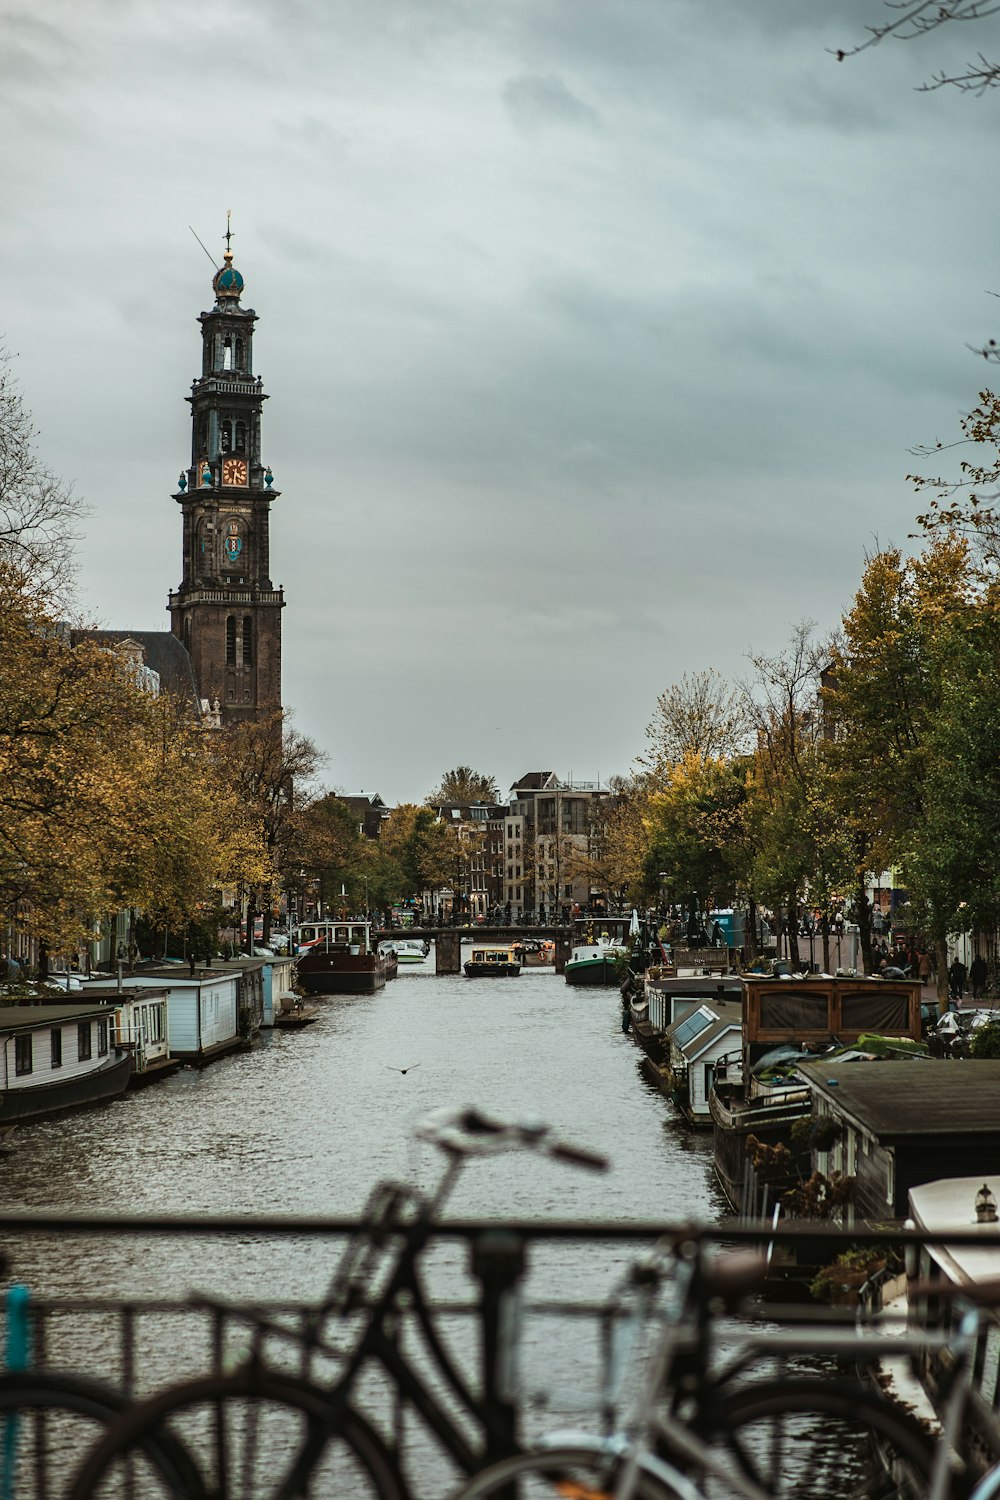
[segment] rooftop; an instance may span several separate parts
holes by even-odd
[[[837,1112],[846,1115],[881,1140],[905,1137],[1000,1133],[1000,1061],[927,1059],[866,1062],[819,1061],[800,1064],[800,1073]]]
[[[91,1001],[65,1004],[15,1005],[0,1007],[0,1032],[11,1032],[16,1030],[79,1020],[107,1014],[107,1006],[104,1002],[97,1004]]]

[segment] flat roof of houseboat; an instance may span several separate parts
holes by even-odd
[[[909,1199],[913,1218],[918,1228],[932,1232],[949,1229],[967,1233],[978,1228],[997,1243],[997,1248],[933,1246],[932,1253],[950,1276],[957,1280],[990,1280],[1000,1277],[1000,1233],[996,1224],[977,1225],[975,1210],[976,1196],[983,1184],[982,1176],[946,1178],[910,1188]],[[1000,1192],[1000,1171],[997,1177],[986,1185]]]
[[[928,1059],[920,1057],[867,1062],[811,1061],[800,1064],[801,1075],[838,1110],[880,1140],[905,1137],[1000,1133],[1000,1061]]]
[[[108,1009],[106,1003],[77,1003],[63,1004],[12,1005],[0,1007],[0,1031],[9,1031],[46,1024],[54,1024],[84,1019],[88,1017],[102,1017],[107,1015]]]

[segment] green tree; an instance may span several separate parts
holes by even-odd
[[[480,802],[497,804],[499,794],[495,779],[490,774],[478,772],[466,765],[460,765],[444,774],[438,787],[425,798],[426,805],[438,806],[446,804],[463,805]]]

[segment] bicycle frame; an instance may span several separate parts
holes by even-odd
[[[420,1259],[433,1232],[437,1216],[467,1158],[449,1151],[449,1161],[433,1194],[422,1195],[403,1185],[380,1184],[369,1203],[376,1207],[382,1198],[390,1212],[385,1218],[367,1217],[360,1233],[347,1247],[327,1297],[300,1333],[258,1319],[260,1335],[270,1332],[301,1343],[307,1351],[329,1355],[343,1362],[343,1369],[328,1387],[320,1386],[330,1404],[330,1428],[350,1402],[353,1388],[362,1371],[374,1361],[391,1380],[396,1406],[395,1428],[398,1441],[402,1405],[407,1402],[464,1474],[472,1475],[487,1462],[518,1452],[512,1408],[498,1399],[496,1371],[509,1361],[511,1335],[504,1319],[488,1319],[488,1312],[517,1283],[524,1266],[523,1240],[515,1236],[509,1244],[506,1270],[481,1276],[484,1362],[483,1398],[476,1397],[439,1334],[420,1273]],[[401,1312],[411,1314],[437,1369],[466,1413],[475,1419],[484,1435],[484,1451],[476,1451],[444,1409],[417,1367],[401,1352],[394,1325]],[[392,1237],[402,1238],[401,1252],[377,1301],[368,1303],[365,1284],[373,1253]],[[322,1329],[329,1320],[362,1309],[369,1315],[362,1333],[347,1354],[325,1341]],[[322,1453],[327,1430],[311,1430],[292,1471],[296,1479],[305,1479]],[[414,1217],[402,1221],[397,1213],[401,1205],[415,1208]],[[225,1317],[226,1308],[212,1307]]]

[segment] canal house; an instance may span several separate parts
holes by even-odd
[[[867,1063],[815,1061],[799,1069],[811,1092],[813,1128],[812,1168],[828,1176],[836,1170],[855,1179],[853,1202],[846,1208],[847,1223],[863,1220],[878,1222],[905,1217],[910,1190],[948,1176],[958,1167],[982,1181],[996,1177],[1000,1131],[1000,1060],[951,1060],[916,1058]]]
[[[105,1006],[90,999],[84,1003],[12,1005],[0,1006],[0,1126],[29,1121],[120,1095],[126,1090],[132,1066],[131,1054],[115,1046],[111,1018]]]
[[[737,1064],[742,1051],[742,1010],[739,1000],[713,1000],[696,1007],[668,1026],[664,1034],[666,1055],[664,1067],[671,1097],[691,1123],[710,1127],[713,1122],[708,1101],[713,1088],[717,1066],[725,1060]]]
[[[134,1061],[129,1087],[138,1088],[166,1076],[177,1069],[180,1063],[169,1055],[167,990],[160,988],[122,986],[121,992],[116,988],[108,995],[106,1003],[112,1019],[112,1033],[115,1044],[123,1051],[130,1051]]]
[[[147,970],[128,976],[128,989],[144,989],[166,993],[168,1055],[180,1061],[200,1066],[211,1062],[243,1045],[238,1023],[237,987],[239,977],[237,973],[213,969],[199,969],[193,976],[171,967],[158,970]],[[116,980],[110,977],[85,980],[84,991],[106,991],[118,988]]]

